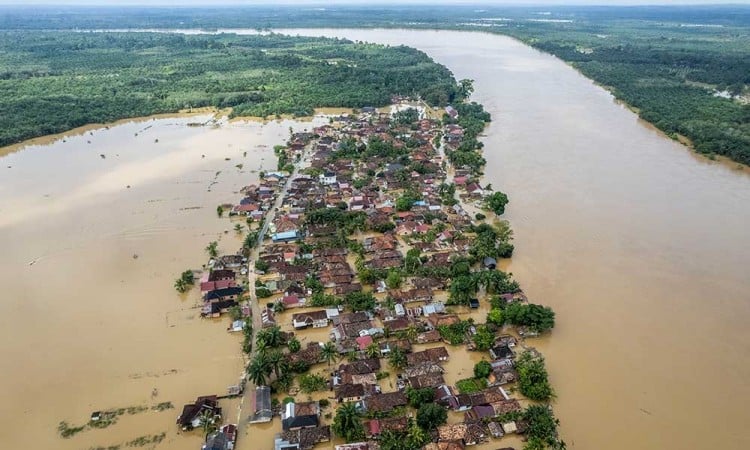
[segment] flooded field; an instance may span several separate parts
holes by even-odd
[[[217,219],[216,205],[237,200],[239,188],[256,181],[258,169],[276,169],[272,147],[286,139],[290,126],[298,130],[313,126],[308,122],[221,122],[216,126],[192,127],[187,124],[210,121],[211,115],[138,121],[90,131],[42,146],[27,147],[0,158],[0,280],[5,288],[0,306],[4,382],[0,392],[5,401],[0,408],[6,447],[28,446],[32,435],[35,448],[76,449],[123,444],[139,437],[167,434],[157,448],[170,449],[200,448],[203,436],[198,432],[178,437],[175,419],[184,404],[203,394],[224,394],[227,387],[237,383],[244,366],[238,336],[226,332],[226,321],[201,320],[198,309],[199,295],[195,289],[181,298],[171,285],[178,274],[185,269],[200,269],[206,258],[203,249],[209,241],[218,240],[221,251],[235,252],[242,244],[229,219]],[[153,405],[170,400],[176,409],[125,414],[106,429],[85,430],[66,440],[57,435],[58,422],[65,421],[72,426],[85,424],[93,411]],[[236,403],[225,402],[227,417],[236,417]]]

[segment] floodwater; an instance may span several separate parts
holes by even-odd
[[[728,164],[715,163],[698,156],[649,127],[605,91],[561,61],[506,37],[481,33],[397,30],[283,30],[288,34],[325,35],[393,45],[402,44],[419,48],[453,71],[456,77],[475,79],[473,100],[483,104],[494,120],[485,133],[486,181],[507,193],[511,201],[505,215],[515,229],[516,252],[509,267],[532,300],[552,306],[557,313],[557,326],[550,337],[528,342],[544,352],[558,397],[555,407],[568,448],[584,450],[750,448],[750,434],[745,430],[750,415],[742,400],[750,397],[750,330],[750,176]]]
[[[195,306],[200,302],[197,288],[182,297],[172,288],[174,279],[184,269],[200,269],[207,259],[203,250],[209,241],[218,240],[220,250],[234,253],[242,244],[231,220],[217,218],[216,206],[237,201],[239,188],[256,181],[258,169],[276,169],[273,145],[285,142],[291,126],[298,130],[312,127],[312,123],[285,120],[266,123],[219,120],[219,126],[192,127],[187,124],[210,121],[211,115],[137,121],[72,135],[48,145],[27,147],[0,158],[0,283],[4,287],[0,311],[2,374],[0,417],[4,446],[82,450],[99,446],[122,445],[141,436],[167,433],[159,449],[200,448],[203,436],[198,432],[178,435],[175,420],[183,404],[193,401],[197,395],[224,394],[228,386],[237,384],[244,366],[240,346],[241,336],[226,332],[227,321],[201,319]],[[59,421],[84,425],[93,411],[159,404],[170,400],[176,409],[122,415],[117,423],[105,429],[87,430],[65,440],[56,435]],[[237,402],[224,402],[228,418],[237,417]]]
[[[554,407],[569,449],[750,449],[750,435],[744,429],[750,415],[742,401],[750,397],[750,334],[745,326],[750,316],[750,178],[746,173],[699,157],[650,128],[608,94],[562,62],[505,37],[474,33],[390,30],[286,30],[292,33],[327,35],[420,48],[462,78],[475,79],[475,99],[494,116],[484,141],[488,163],[486,181],[510,195],[507,217],[515,229],[516,253],[509,266],[532,300],[552,306],[559,316],[552,336],[527,342],[544,351],[558,398]],[[107,430],[86,431],[66,441],[56,437],[55,426],[61,420],[82,424],[92,410],[173,401],[178,408],[197,394],[219,393],[236,381],[242,366],[238,337],[229,336],[220,324],[205,324],[192,309],[198,294],[180,300],[170,285],[178,272],[202,264],[205,243],[221,237],[220,246],[229,251],[240,245],[227,220],[216,219],[215,205],[236,199],[235,191],[256,177],[247,171],[272,160],[271,146],[286,138],[288,124],[226,126],[218,130],[186,128],[184,120],[163,120],[136,138],[143,124],[126,125],[47,146],[29,148],[0,159],[0,279],[5,289],[2,304],[3,405],[0,411],[7,446],[27,445],[30,435],[38,448],[78,449],[121,443],[142,435],[169,431],[160,448],[198,448],[200,435],[176,436],[173,411],[126,416]],[[249,428],[243,449],[267,449],[278,420],[270,425]],[[451,368],[469,364],[473,355],[451,351]]]

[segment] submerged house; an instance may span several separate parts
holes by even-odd
[[[324,310],[313,311],[293,314],[292,319],[292,323],[295,329],[303,329],[311,327],[314,328],[320,328],[327,327],[329,322],[328,319],[328,313]]]
[[[182,430],[190,430],[200,426],[200,416],[205,410],[217,415],[221,416],[222,411],[218,404],[218,398],[215,394],[210,396],[206,396],[198,397],[194,403],[184,405],[182,412],[176,422]]]
[[[273,415],[271,403],[271,394],[270,387],[266,386],[257,386],[255,394],[255,411],[250,419],[250,423],[257,423],[270,422]]]
[[[297,403],[291,402],[287,403],[282,413],[282,426],[283,430],[297,430],[305,428],[311,428],[319,426],[320,407],[318,402],[314,401],[312,402]]]

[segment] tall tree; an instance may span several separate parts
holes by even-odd
[[[334,343],[330,341],[325,343],[321,350],[321,356],[326,363],[330,366],[330,364],[338,359],[339,355]]]
[[[332,424],[332,429],[338,436],[344,438],[348,442],[353,442],[361,440],[365,438],[365,431],[360,419],[361,416],[354,403],[345,403],[338,408]]]

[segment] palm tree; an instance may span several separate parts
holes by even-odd
[[[266,356],[266,361],[270,369],[272,369],[276,376],[277,380],[281,378],[281,371],[287,369],[287,363],[284,354],[279,350],[275,350],[270,352]]]
[[[213,258],[217,256],[218,254],[218,245],[217,241],[213,241],[209,243],[205,249],[205,250],[209,255],[209,256]]]
[[[379,358],[380,356],[380,350],[379,345],[375,343],[372,343],[366,347],[365,352],[366,356],[369,358]]]
[[[259,345],[264,345],[269,348],[273,348],[281,346],[283,342],[283,336],[280,327],[275,326],[268,328],[264,329],[258,332],[256,336],[256,343]]]
[[[242,233],[243,227],[241,224],[237,223],[234,227],[235,232],[239,234]]]
[[[406,355],[403,350],[399,347],[395,347],[391,349],[388,358],[389,364],[396,369],[403,369],[407,364],[407,360]]]
[[[364,429],[360,420],[360,414],[354,403],[345,403],[337,409],[332,426],[333,431],[339,436],[344,438],[348,442],[353,442],[364,438],[365,436]]]
[[[264,354],[258,354],[250,363],[247,369],[248,378],[257,386],[266,385],[267,377],[270,373],[270,368]]]
[[[406,339],[407,339],[412,342],[416,341],[418,334],[416,327],[412,326],[410,326],[405,332]]]
[[[179,278],[174,282],[174,287],[179,293],[183,293],[187,291],[188,287],[186,283],[183,279]]]
[[[218,428],[218,424],[221,420],[221,416],[217,414],[212,410],[206,409],[200,413],[199,417],[200,425],[204,432],[205,438],[206,440],[209,434],[213,433]]]
[[[428,434],[419,426],[412,420],[414,419],[409,419],[409,426],[407,434],[407,442],[409,443],[409,447],[414,448],[420,448],[426,443],[429,438]]]
[[[329,342],[331,341],[325,343],[321,350],[321,356],[326,363],[330,366],[331,362],[335,362],[338,358],[338,352],[333,342]]]

